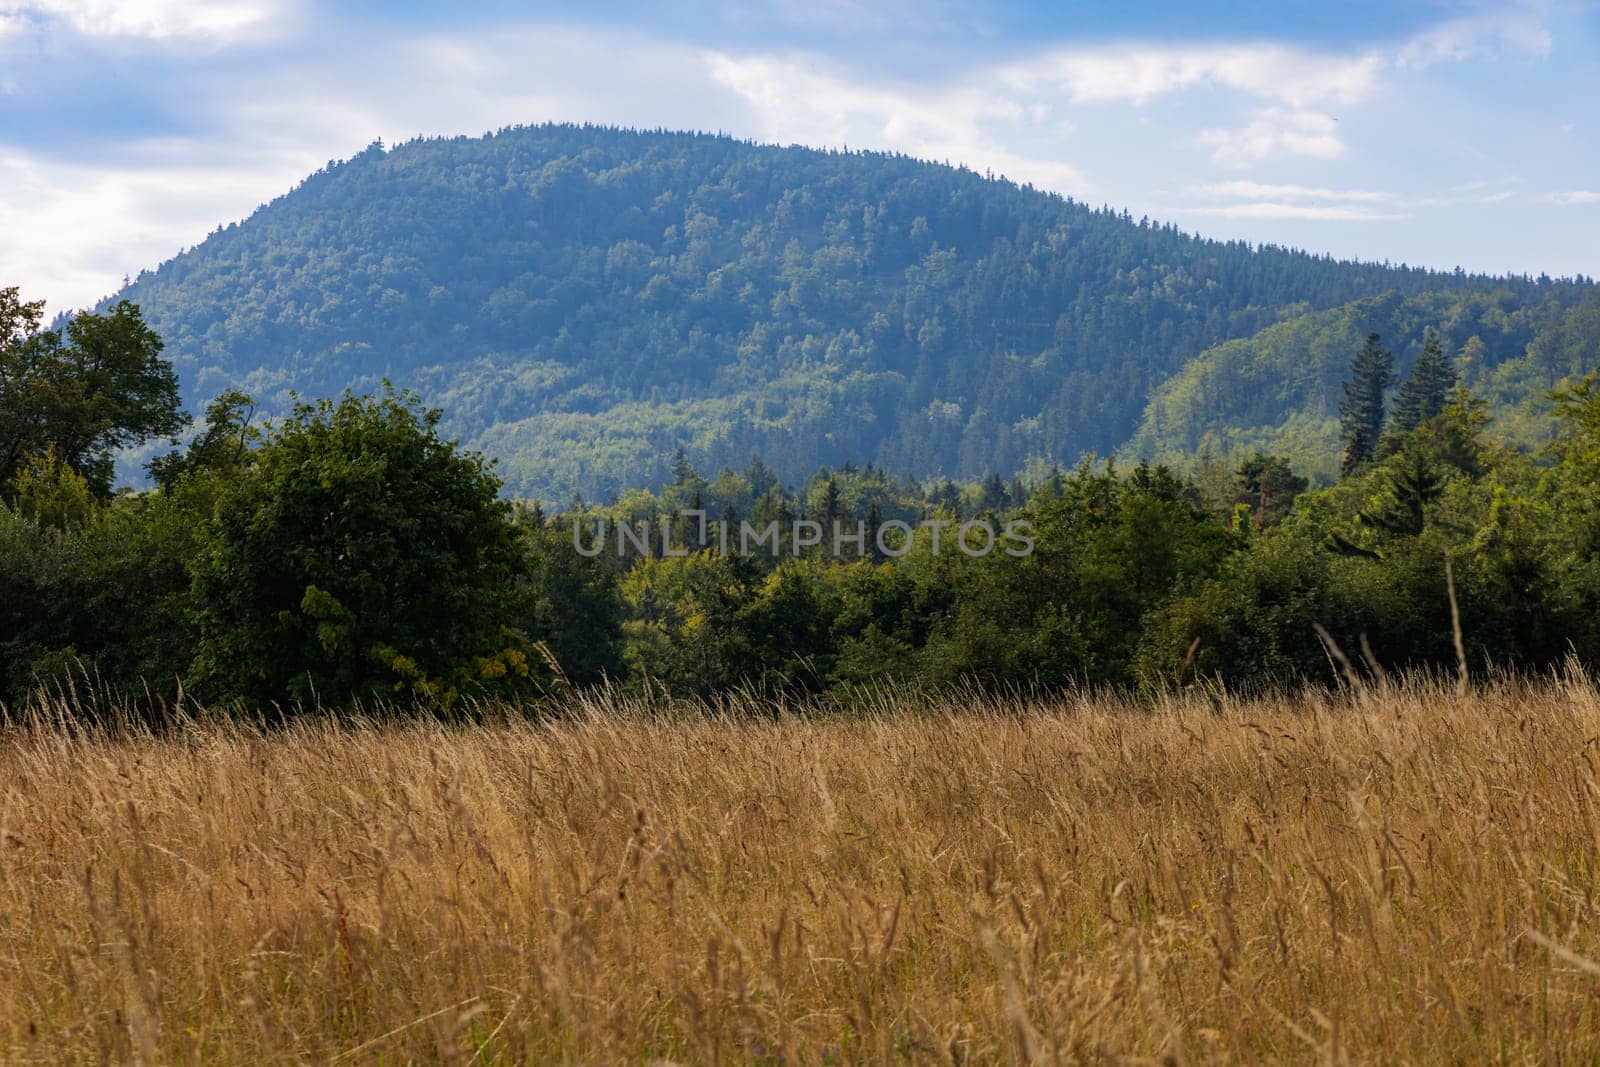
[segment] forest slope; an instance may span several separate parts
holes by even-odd
[[[1509,289],[1472,292],[1433,291],[1406,298],[1396,292],[1285,320],[1247,338],[1231,339],[1203,352],[1153,391],[1139,427],[1126,451],[1134,456],[1172,461],[1207,449],[1220,456],[1261,449],[1286,455],[1300,471],[1331,481],[1339,467],[1339,406],[1350,360],[1368,333],[1379,332],[1395,353],[1398,377],[1405,378],[1417,358],[1427,329],[1437,329],[1461,383],[1491,402],[1498,434],[1518,444],[1537,445],[1553,433],[1548,392],[1594,369],[1600,356],[1600,293],[1592,287],[1551,284],[1532,296]]]
[[[762,146],[718,136],[552,125],[370,149],[318,172],[284,196],[136,280],[121,295],[138,302],[165,340],[193,405],[237,385],[280,408],[292,389],[306,396],[372,388],[384,376],[446,409],[452,434],[498,458],[511,492],[566,500],[575,489],[593,496],[666,480],[666,461],[679,445],[704,469],[764,454],[789,479],[826,465],[870,460],[909,474],[966,476],[1013,471],[1034,456],[1071,462],[1085,451],[1112,452],[1135,433],[1151,392],[1212,346],[1257,335],[1275,324],[1388,294],[1469,293],[1515,307],[1589,287],[1440,274],[1212,241],[969,171],[898,156]]]

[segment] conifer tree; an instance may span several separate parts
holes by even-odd
[[[840,490],[835,477],[830,474],[824,486],[820,519],[826,531],[830,533],[845,516],[845,511]]]
[[[997,474],[991,472],[982,483],[981,489],[980,510],[993,513],[1004,511],[1009,503],[1009,494],[1004,482]]]
[[[681,486],[687,486],[697,477],[697,473],[688,458],[685,450],[681,446],[676,449],[670,465],[670,469],[674,484]]]
[[[1457,373],[1446,355],[1438,332],[1430,328],[1426,334],[1423,347],[1411,374],[1401,388],[1396,401],[1393,422],[1394,431],[1403,435],[1440,414],[1444,409],[1451,392],[1457,386]]]
[[[1380,335],[1375,332],[1369,335],[1362,349],[1352,361],[1349,378],[1344,385],[1344,400],[1340,403],[1342,459],[1342,472],[1348,475],[1375,458],[1385,419],[1385,394],[1392,381],[1393,356],[1382,344]]]
[[[708,532],[709,521],[706,514],[706,507],[703,495],[698,488],[694,491],[690,504],[689,511],[695,516],[693,531],[694,542],[697,549],[705,549],[708,545],[709,530]]]
[[[1399,537],[1417,537],[1426,528],[1428,508],[1440,498],[1444,491],[1444,483],[1434,463],[1422,450],[1413,447],[1404,450],[1387,463],[1382,496],[1376,508],[1360,512],[1360,519],[1368,525]]]

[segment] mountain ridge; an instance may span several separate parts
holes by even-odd
[[[1283,323],[1393,293],[1405,300],[1436,291],[1532,305],[1551,296],[1575,304],[1593,285],[1345,261],[1275,246],[1211,240],[1007,181],[895,154],[760,145],[723,136],[552,124],[370,148],[315,172],[288,192],[134,281],[118,295],[138,302],[164,338],[193,402],[241,386],[279,409],[289,396],[372,388],[384,377],[446,410],[446,429],[498,459],[510,492],[553,500],[663,482],[668,458],[680,446],[701,466],[739,465],[757,451],[791,479],[823,465],[868,460],[917,476],[1013,473],[1032,459],[1073,463],[1081,454],[1171,450],[1147,430],[1151,406],[1195,358]]]

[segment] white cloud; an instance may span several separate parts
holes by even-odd
[[[1574,190],[1547,194],[1543,199],[1548,202],[1561,206],[1570,206],[1600,204],[1600,192],[1584,190]]]
[[[1377,55],[1330,56],[1276,44],[1232,44],[1185,47],[1150,45],[1118,45],[1101,48],[1057,50],[1001,69],[998,73],[1001,84],[1023,92],[1051,92],[1076,102],[1127,102],[1142,104],[1160,96],[1198,88],[1225,88],[1298,108],[1326,102],[1350,102],[1369,93],[1383,64]]]
[[[1485,205],[1509,201],[1515,196],[1511,190],[1502,190],[1496,192],[1466,195],[1456,194],[1416,198],[1409,202],[1415,206],[1428,207],[1474,205]]]
[[[879,144],[937,158],[959,159],[1064,191],[1082,191],[1090,184],[1070,165],[1000,150],[994,128],[1020,122],[1066,128],[1078,108],[1109,105],[1146,106],[1161,98],[1199,92],[1226,93],[1256,104],[1245,125],[1200,130],[1198,141],[1218,164],[1241,170],[1278,155],[1328,161],[1347,155],[1348,146],[1332,109],[1363,102],[1379,94],[1385,72],[1474,57],[1494,49],[1539,47],[1539,24],[1525,19],[1458,20],[1399,44],[1338,54],[1267,42],[1184,46],[1142,43],[1051,49],[988,69],[978,68],[944,86],[899,88],[833,72],[810,56],[715,56],[715,76],[750,102],[768,135],[825,144]]]
[[[1489,191],[1499,183],[1475,181],[1435,196],[1410,196],[1391,191],[1356,188],[1336,188],[1238,180],[1190,186],[1186,191],[1192,197],[1236,202],[1180,208],[1185,213],[1238,219],[1297,219],[1331,221],[1365,221],[1409,218],[1417,209],[1470,205],[1484,205],[1508,201],[1515,194],[1505,189]]]
[[[1538,18],[1529,14],[1454,19],[1401,42],[1337,53],[1267,42],[1188,45],[1130,42],[1050,49],[993,67],[975,69],[938,87],[892,87],[861,77],[832,73],[814,58],[795,56],[716,56],[716,76],[748,100],[769,134],[818,143],[875,143],[937,158],[960,159],[1065,191],[1083,191],[1089,184],[1076,168],[1032,152],[1025,156],[1000,150],[1000,126],[1030,124],[1063,133],[1084,106],[1128,105],[1144,107],[1159,99],[1197,93],[1220,94],[1218,111],[1227,111],[1228,95],[1255,106],[1243,125],[1201,129],[1197,140],[1216,163],[1238,170],[1281,156],[1327,161],[1349,153],[1336,112],[1382,95],[1386,74],[1508,53],[1543,55],[1551,43]],[[835,0],[828,10],[857,9],[856,0]]]
[[[1277,201],[1257,201],[1246,203],[1188,208],[1188,214],[1241,219],[1340,221],[1374,221],[1395,220],[1410,217],[1406,213],[1380,210],[1357,204],[1314,204]]]
[[[1399,199],[1399,195],[1391,192],[1361,189],[1337,189],[1288,184],[1275,184],[1238,180],[1194,186],[1189,191],[1197,195],[1220,198],[1265,199],[1279,198],[1293,200],[1336,201],[1371,203],[1390,203]]]
[[[63,23],[78,33],[93,36],[130,37],[158,39],[186,39],[233,40],[260,29],[280,14],[282,9],[271,0],[0,0],[0,32],[9,24],[14,28],[37,21]]]
[[[1540,19],[1525,11],[1496,15],[1467,17],[1446,22],[1417,34],[1398,49],[1393,59],[1395,65],[1402,68],[1418,69],[1442,62],[1462,62],[1511,54],[1533,57],[1542,57],[1549,54],[1553,46],[1552,38]]]
[[[170,258],[184,246],[198,243],[218,224],[279,193],[307,170],[304,159],[286,160],[276,167],[249,158],[207,165],[193,160],[206,152],[187,153],[188,159],[159,162],[173,150],[156,144],[153,163],[125,162],[122,166],[70,165],[13,152],[0,156],[0,279],[22,286],[26,295],[48,297],[52,314],[73,306],[87,306],[116,289],[122,277]]]
[[[1245,168],[1272,156],[1282,154],[1322,159],[1335,159],[1346,152],[1346,146],[1337,134],[1337,120],[1323,113],[1311,111],[1290,111],[1278,108],[1268,108],[1257,112],[1253,121],[1239,129],[1206,129],[1198,134],[1199,144],[1212,149],[1211,158],[1222,166]]]
[[[923,157],[991,169],[1015,179],[1059,191],[1081,191],[1087,184],[1076,166],[1039,155],[1024,155],[1006,148],[1000,135],[1004,127],[1050,125],[1052,113],[1027,106],[978,81],[939,89],[868,84],[840,75],[810,57],[740,57],[712,52],[707,58],[713,77],[750,105],[757,138],[819,145],[888,148]]]
[[[1213,198],[1239,198],[1243,200],[1306,200],[1330,203],[1372,203],[1376,205],[1402,205],[1411,208],[1439,208],[1476,203],[1501,203],[1515,196],[1509,189],[1494,189],[1494,186],[1506,186],[1509,182],[1474,181],[1431,197],[1411,197],[1377,189],[1326,189],[1322,187],[1250,181],[1226,181],[1200,186],[1189,186],[1189,194]]]

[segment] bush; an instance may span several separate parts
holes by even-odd
[[[297,405],[290,417],[267,433],[262,445],[215,501],[206,548],[195,561],[195,599],[201,630],[194,679],[211,694],[257,701],[345,702],[354,698],[403,696],[446,705],[468,690],[513,686],[531,676],[526,639],[504,625],[518,614],[513,598],[526,566],[509,505],[498,497],[499,483],[479,457],[464,454],[436,433],[439,412],[419,410],[413,397],[386,392],[381,398],[355,397]]]

